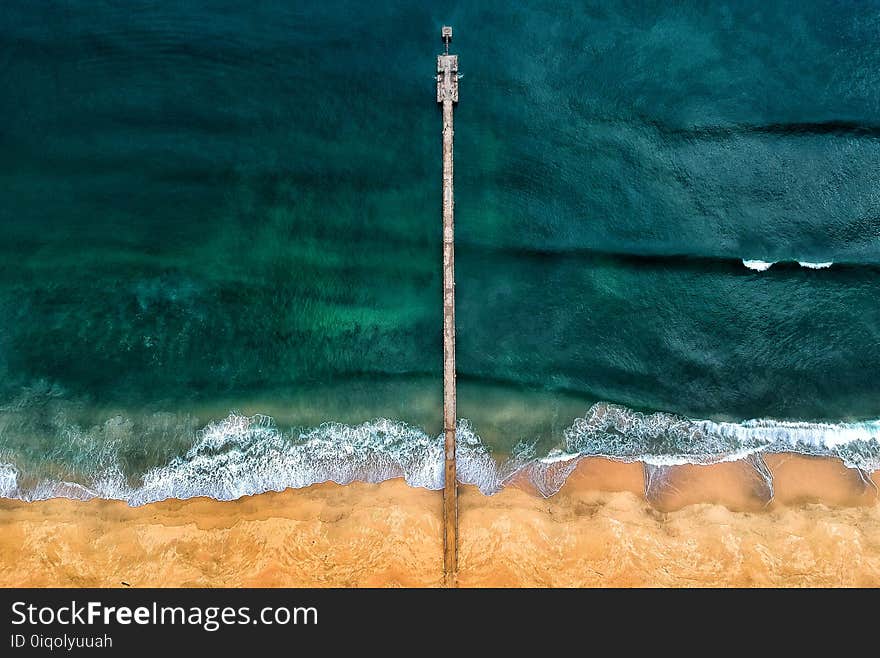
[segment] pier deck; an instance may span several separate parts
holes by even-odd
[[[458,56],[449,54],[449,43],[452,38],[452,27],[444,26],[441,33],[445,46],[445,53],[437,57],[437,102],[442,104],[443,195],[442,200],[443,240],[443,321],[444,359],[444,427],[445,476],[443,507],[444,546],[444,573],[447,586],[456,585],[458,541],[458,504],[456,470],[456,396],[454,242],[453,143],[453,109],[458,100]]]

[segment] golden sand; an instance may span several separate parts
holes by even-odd
[[[487,498],[472,487],[462,487],[460,506],[460,586],[880,586],[880,510],[874,485],[834,460],[781,455],[766,457],[774,478],[774,500],[767,503],[764,486],[747,463],[677,467],[646,500],[642,465],[584,459],[561,492],[545,500],[522,484]],[[441,584],[441,493],[412,488],[396,479],[381,484],[321,485],[223,502],[206,499],[161,502],[135,508],[116,501],[0,501],[0,585],[9,586],[169,586],[437,586]]]

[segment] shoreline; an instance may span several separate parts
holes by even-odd
[[[764,456],[773,478],[773,499],[767,499],[766,482],[748,461],[668,467],[645,491],[645,465],[584,458],[558,493],[545,499],[523,482],[515,482],[491,497],[468,485],[460,487],[460,586],[880,586],[880,471],[869,482],[837,459],[780,454]],[[442,585],[441,492],[409,487],[402,479],[373,484],[320,484],[222,502],[207,498],[168,500],[132,508],[123,501],[54,499],[32,502],[0,499],[0,587],[121,587],[123,581],[133,586],[234,587],[433,587]]]

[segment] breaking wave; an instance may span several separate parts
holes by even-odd
[[[762,272],[768,270],[779,261],[768,261],[743,259],[742,262],[745,267],[752,270]],[[822,262],[796,261],[799,266],[808,269],[828,269],[834,264],[833,261]]]
[[[757,271],[766,271],[775,264],[775,261],[771,262],[759,260],[753,260],[743,259],[742,261],[743,265],[749,269]]]
[[[135,506],[170,498],[183,499],[204,496],[222,500],[330,481],[345,484],[355,481],[376,482],[401,477],[412,486],[438,490],[444,485],[442,436],[430,436],[420,429],[400,421],[378,419],[355,425],[331,423],[294,433],[283,433],[268,416],[231,415],[198,431],[190,448],[183,454],[134,478],[124,475],[119,457],[113,458],[113,445],[105,444],[93,470],[65,479],[27,475],[5,450],[0,468],[0,497],[34,500],[56,497],[121,499]],[[609,403],[598,403],[564,431],[561,445],[547,454],[537,456],[533,442],[520,444],[510,455],[499,457],[483,442],[467,420],[460,421],[457,428],[459,481],[477,486],[485,494],[495,493],[514,477],[525,477],[546,497],[559,490],[580,459],[594,455],[627,462],[640,461],[655,467],[690,463],[707,464],[747,458],[762,452],[787,452],[838,457],[849,467],[867,471],[880,470],[880,420],[842,424],[753,420],[738,423],[695,420],[663,412],[645,413]]]

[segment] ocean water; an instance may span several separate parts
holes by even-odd
[[[227,498],[324,481],[379,480],[403,475],[413,486],[441,487],[440,121],[433,78],[441,24],[452,23],[463,76],[455,117],[460,477],[491,494],[524,468],[543,493],[555,492],[581,456],[595,455],[659,465],[728,460],[780,449],[838,456],[854,469],[880,468],[880,295],[880,2],[747,2],[725,4],[640,2],[448,2],[268,2],[258,3],[11,0],[0,10],[0,495],[25,498],[104,496],[133,502],[199,495]]]

